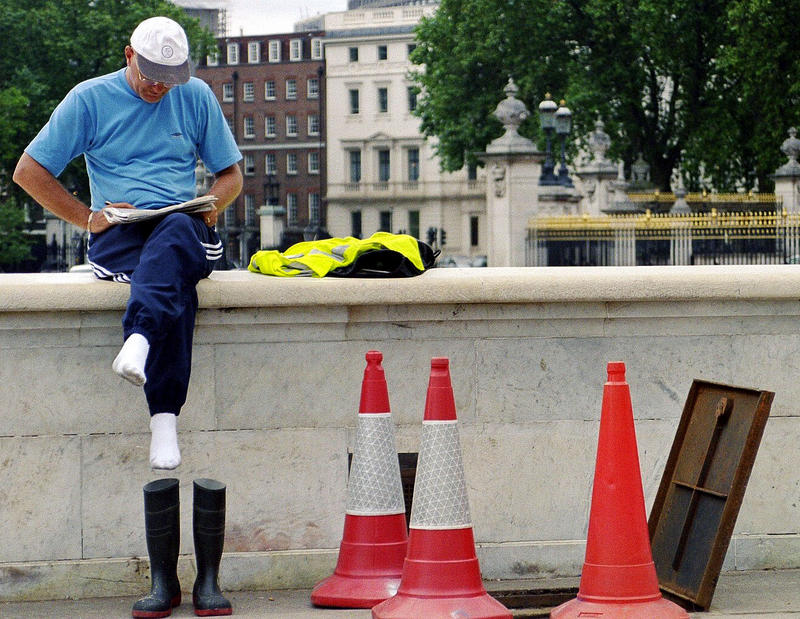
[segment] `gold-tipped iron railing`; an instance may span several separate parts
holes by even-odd
[[[709,210],[712,205],[739,205],[741,209],[745,207],[749,210],[757,209],[760,205],[770,209],[780,206],[780,197],[774,194],[751,192],[744,193],[710,193],[706,192],[686,193],[683,199],[690,205],[701,206]],[[654,191],[655,192],[626,193],[628,200],[636,204],[656,203],[666,205],[673,205],[678,199],[675,193]]]
[[[784,210],[724,212],[712,207],[709,212],[685,214],[654,213],[649,210],[638,214],[591,217],[587,215],[539,217],[529,220],[526,262],[529,266],[555,266],[588,265],[592,266],[662,264],[780,264],[800,261],[800,213],[788,213]]]

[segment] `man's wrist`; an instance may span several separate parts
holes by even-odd
[[[86,228],[87,232],[92,233],[91,227],[92,225],[92,220],[95,213],[95,211],[91,210],[90,210],[87,222]]]

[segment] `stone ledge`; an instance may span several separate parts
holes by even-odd
[[[149,586],[149,562],[145,557],[116,558],[12,563],[0,563],[0,602],[10,602],[141,595]],[[226,552],[223,556],[220,573],[220,586],[227,591],[259,591],[279,589],[309,589],[333,572],[338,555],[338,549],[249,552]],[[483,577],[488,580],[511,581],[522,578],[578,577],[582,567],[585,549],[585,540],[568,540],[559,542],[476,543],[476,550]],[[759,552],[752,552],[751,546],[768,545],[771,552],[783,556],[794,557],[800,540],[798,535],[764,536],[734,536],[731,542],[735,551],[729,551],[722,571],[764,569]],[[179,557],[178,573],[184,592],[190,592],[196,572],[194,556],[189,553]],[[770,561],[768,569],[783,569],[796,567],[792,560]]]
[[[486,268],[472,269],[433,269],[418,277],[405,279],[276,278],[243,271],[215,272],[198,286],[201,308],[369,305],[414,305],[460,303],[495,304],[553,302],[610,302],[696,300],[800,299],[800,267],[793,265],[726,265],[722,266]],[[0,274],[0,312],[113,310],[124,308],[128,295],[128,285],[97,280],[89,273],[48,273],[44,274]]]

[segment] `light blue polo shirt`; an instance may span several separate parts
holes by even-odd
[[[88,80],[75,86],[53,112],[50,119],[26,149],[27,153],[55,176],[59,176],[70,161],[79,155],[84,154],[90,185],[93,211],[102,209],[106,202],[128,202],[139,208],[156,208],[192,199],[196,194],[195,169],[198,157],[211,172],[215,173],[238,162],[241,155],[219,105],[208,85],[193,77],[188,83],[174,87],[157,103],[148,103],[137,96],[125,79],[125,68],[116,72]]]

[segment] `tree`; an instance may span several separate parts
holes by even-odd
[[[786,161],[779,148],[790,127],[800,122],[800,39],[783,34],[792,31],[800,19],[800,3],[775,0],[737,0],[728,3],[726,21],[729,37],[717,60],[720,68],[719,76],[712,86],[713,96],[724,105],[715,106],[715,116],[707,118],[706,131],[698,132],[689,143],[690,161],[704,161],[706,173],[722,186],[730,186],[740,177],[746,177],[745,187],[753,187],[757,179],[759,190],[772,187],[771,174]]]
[[[492,115],[509,77],[513,77],[531,110],[537,105],[532,99],[537,92],[542,96],[547,88],[559,93],[565,89],[565,64],[568,58],[567,39],[563,37],[561,4],[546,0],[444,0],[432,18],[423,19],[416,32],[417,45],[410,59],[423,68],[412,73],[421,93],[416,112],[421,119],[421,129],[425,135],[436,139],[435,149],[445,170],[452,171],[477,162],[474,153],[483,150],[488,142],[502,134],[502,126]],[[529,118],[523,125],[523,132],[537,134],[536,118]]]
[[[496,122],[489,117],[509,75],[513,76],[532,115],[520,130],[539,140],[536,110],[546,91],[566,98],[573,113],[574,135],[586,136],[599,116],[612,136],[610,155],[631,163],[640,151],[651,166],[652,181],[663,190],[669,190],[674,170],[680,168],[688,188],[697,189],[709,179],[713,188],[723,191],[752,186],[757,177],[763,191],[780,158],[779,147],[789,126],[800,119],[796,98],[800,76],[798,43],[787,36],[777,43],[775,34],[797,23],[800,4],[764,0],[445,0],[435,15],[424,20],[417,31],[418,47],[411,59],[424,66],[414,76],[423,92],[417,108],[424,134],[435,139],[444,170],[455,170],[501,132]],[[756,103],[757,93],[775,91],[779,99]]]
[[[13,265],[24,261],[30,257],[30,247],[32,243],[31,237],[24,232],[26,224],[23,210],[19,208],[13,198],[8,197],[4,200],[0,197],[0,273],[5,265]]]
[[[185,27],[195,59],[205,54],[214,43],[213,36],[195,20],[187,17],[182,9],[165,0],[62,0],[58,2],[47,0],[4,0],[0,5],[0,101],[0,195],[7,194],[17,199],[4,203],[19,209],[28,198],[10,179],[16,163],[24,149],[48,119],[57,104],[73,86],[82,81],[123,67],[125,62],[123,51],[135,26],[146,17],[163,15],[173,18]],[[88,182],[82,161],[74,161],[61,177],[84,198],[88,198]],[[0,220],[0,235],[9,232]]]

